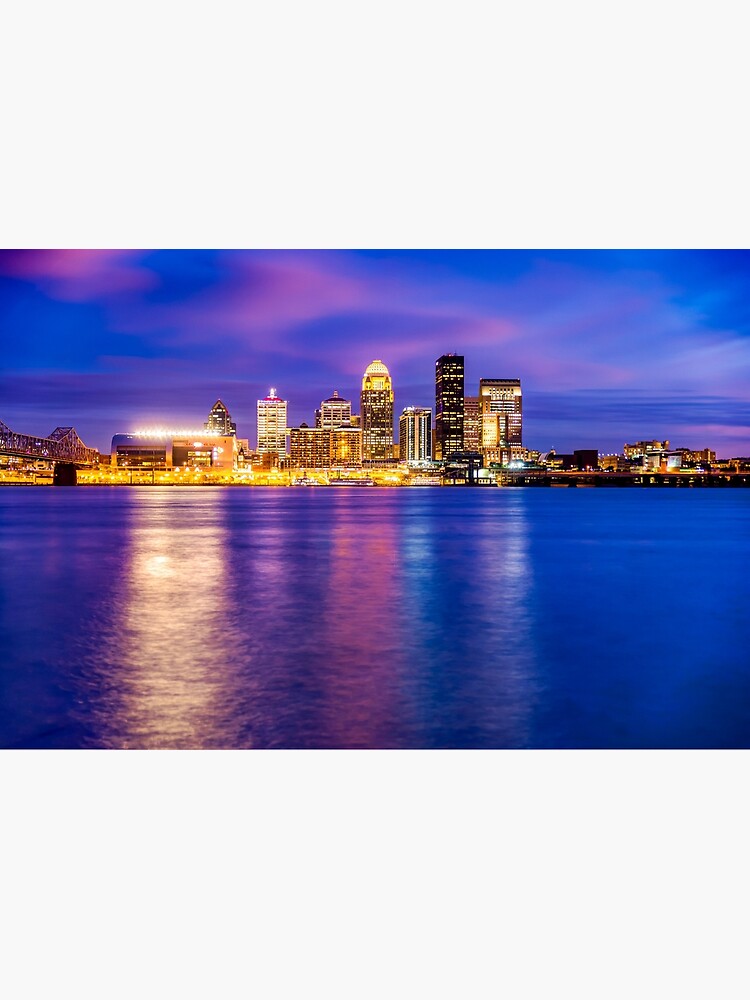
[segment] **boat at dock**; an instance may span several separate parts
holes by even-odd
[[[374,481],[368,477],[363,478],[333,478],[329,480],[328,485],[338,487],[371,487],[376,485]]]

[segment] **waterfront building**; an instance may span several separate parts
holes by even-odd
[[[464,356],[455,354],[446,354],[436,360],[435,391],[435,459],[444,461],[450,454],[464,451]]]
[[[686,448],[678,448],[674,450],[683,456],[682,467],[713,465],[716,461],[716,456],[715,451],[706,448],[698,451]]]
[[[172,455],[170,464],[174,467],[199,467],[221,469],[232,469],[237,467],[238,461],[238,446],[236,436],[232,435],[221,436],[217,435],[203,436],[197,434],[172,438],[171,447]]]
[[[360,428],[342,426],[331,431],[332,441],[331,445],[332,465],[350,468],[362,467],[362,432]]]
[[[599,456],[599,466],[603,471],[625,472],[630,471],[632,467],[630,462],[624,455],[618,454],[608,454]]]
[[[544,464],[550,469],[559,469],[565,471],[597,471],[599,467],[599,455],[596,449],[578,449],[571,453],[558,453],[553,450],[549,452]]]
[[[473,397],[464,397],[464,450],[468,452],[481,452],[481,442],[479,396]]]
[[[290,428],[290,458],[292,467],[304,469],[327,469],[339,466],[349,468],[362,466],[362,432],[358,428],[342,427],[333,430],[322,428],[312,428],[303,423],[299,428]]]
[[[481,433],[481,449],[486,465],[496,462],[505,465],[510,461],[523,460],[522,429],[522,395],[520,379],[480,379],[479,392],[479,402]]]
[[[644,456],[650,452],[661,452],[668,451],[670,442],[667,440],[662,441],[657,440],[641,441],[632,444],[624,444],[624,455],[630,459],[639,458]]]
[[[267,397],[257,401],[257,412],[258,452],[262,455],[268,453],[274,453],[282,457],[286,455],[287,417],[287,401],[279,398],[275,390],[272,386]]]
[[[219,398],[209,412],[208,418],[204,426],[205,430],[224,436],[236,436],[236,423],[232,422],[230,414],[225,404]]]
[[[304,423],[297,428],[290,428],[289,434],[291,463],[293,467],[302,469],[313,468],[328,468],[331,464],[331,432],[320,428],[312,428]]]
[[[428,461],[431,457],[431,409],[422,407],[412,406],[405,408],[402,412],[399,423],[399,456],[401,460],[410,463]]]
[[[394,397],[391,377],[388,369],[381,360],[375,360],[367,368],[363,376],[360,399],[361,405],[361,422],[363,437],[363,460],[369,462],[380,462],[393,460],[393,413]]]
[[[171,467],[172,463],[171,437],[167,434],[148,434],[118,433],[113,436],[111,444],[111,465],[129,468],[162,469]]]
[[[334,430],[343,426],[350,426],[352,418],[351,409],[351,401],[341,398],[335,389],[333,395],[327,399],[322,401],[320,409],[316,411],[316,426],[329,430]]]
[[[111,448],[111,465],[131,469],[169,469],[182,467],[228,469],[237,468],[239,454],[238,441],[234,435],[224,436],[196,431],[191,433],[175,435],[174,432],[119,434],[113,436]]]

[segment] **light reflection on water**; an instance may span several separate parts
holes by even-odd
[[[696,491],[667,497],[654,491],[171,489],[150,488],[0,491],[0,746],[199,747],[344,747],[745,746],[750,742],[750,625],[746,614],[750,544],[747,492]],[[669,646],[648,630],[622,628],[623,621],[652,622],[658,607]],[[721,643],[697,623],[707,610],[721,629]],[[691,540],[689,550],[674,543],[680,536]]]
[[[171,504],[139,490],[127,515],[124,543],[125,571],[112,597],[113,625],[109,639],[90,661],[100,690],[108,694],[102,702],[96,699],[98,740],[106,746],[165,747],[222,745],[227,736],[226,679],[225,664],[240,652],[225,612],[226,566],[224,557],[226,538],[220,522],[221,494],[200,499],[185,521],[175,517]]]

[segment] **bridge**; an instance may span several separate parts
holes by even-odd
[[[75,485],[77,478],[77,469],[96,465],[98,458],[97,450],[86,447],[73,427],[58,427],[46,438],[33,436],[16,432],[10,429],[4,422],[0,421],[0,455],[24,458],[34,461],[41,461],[52,464],[54,468],[54,484],[59,485]]]

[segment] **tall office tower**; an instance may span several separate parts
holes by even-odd
[[[375,360],[367,368],[362,379],[361,400],[361,425],[363,433],[363,460],[368,461],[383,461],[393,459],[393,407],[394,397],[391,378],[387,367],[379,360]]]
[[[522,396],[520,379],[480,379],[479,394],[479,401],[481,428],[481,450],[486,463],[497,462],[504,463],[515,457],[522,457]]]
[[[351,425],[351,402],[340,397],[335,389],[333,395],[322,402],[319,412],[320,416],[320,423],[316,425],[327,430],[334,430],[340,427]]]
[[[410,406],[403,410],[399,422],[399,435],[400,461],[417,462],[429,460],[431,456],[431,410],[423,407]]]
[[[275,453],[282,457],[286,454],[287,412],[287,401],[278,397],[275,388],[271,388],[268,397],[257,401],[258,450],[261,454]]]
[[[204,426],[205,430],[224,436],[236,436],[236,424],[231,421],[231,417],[227,408],[219,398],[209,412],[208,418]]]
[[[479,398],[480,397],[464,397],[464,451],[478,453],[481,449],[481,428]]]
[[[435,458],[443,461],[450,455],[464,450],[464,356],[448,353],[437,359],[436,363]]]

